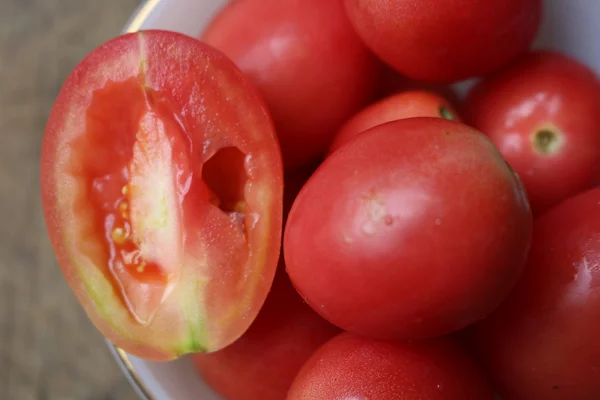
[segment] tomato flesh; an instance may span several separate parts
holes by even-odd
[[[217,350],[232,342],[247,329],[267,296],[274,274],[280,249],[283,187],[281,157],[272,123],[264,105],[238,69],[220,53],[194,39],[173,32],[149,31],[121,36],[95,50],[73,71],[60,93],[47,125],[42,152],[42,178],[44,207],[51,239],[65,276],[94,323],[110,340],[132,354],[151,359],[172,359],[189,352]]]

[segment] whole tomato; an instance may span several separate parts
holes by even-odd
[[[575,60],[557,53],[544,51],[529,54],[505,70],[483,81],[469,93],[463,108],[466,121],[489,136],[505,158],[519,174],[525,185],[534,214],[539,214],[565,199],[590,188],[600,182],[600,81],[592,70]]]
[[[403,92],[390,96],[368,106],[346,122],[335,137],[330,147],[330,153],[336,150],[360,133],[373,127],[384,123],[406,118],[417,117],[434,117],[443,118],[451,120],[460,120],[456,111],[449,101],[439,95],[425,91],[420,90],[418,91],[409,91]]]
[[[414,79],[436,82],[453,82],[476,76],[486,75],[502,67],[517,56],[526,51],[535,37],[540,25],[542,0],[504,0],[491,2],[487,0],[344,0],[350,20],[365,43],[384,61],[400,73]]]
[[[316,160],[325,153],[333,137],[343,122],[368,102],[375,93],[379,64],[357,36],[348,20],[341,0],[238,0],[226,6],[202,35],[202,40],[225,53],[248,76],[264,97],[274,120],[286,168],[307,164]]]
[[[568,200],[549,211],[535,221],[531,252],[522,278],[506,302],[493,314],[472,329],[471,336],[476,354],[504,400],[594,400],[600,398],[600,344],[598,337],[600,325],[600,189],[595,188]]]
[[[358,336],[348,333],[342,333],[329,341],[316,351],[301,369],[288,394],[287,400],[375,399],[380,400],[493,400],[493,393],[483,374],[472,360],[454,343],[447,339],[438,339],[426,342],[408,343],[375,340]]]
[[[285,398],[293,380],[302,366],[318,347],[337,334],[339,330],[317,315],[298,295],[282,268],[277,274],[271,291],[257,318],[244,335],[230,346],[214,353],[193,355],[193,360],[203,380],[227,400],[280,400]]]
[[[401,92],[410,91],[425,91],[437,94],[451,103],[455,107],[459,105],[461,101],[456,90],[450,85],[441,84],[428,82],[424,82],[408,78],[398,73],[388,66],[384,66],[380,74],[377,93],[378,98],[387,97]]]
[[[380,125],[359,135],[325,160],[300,191],[289,214],[284,235],[284,254],[288,273],[295,287],[312,307],[326,319],[346,330],[373,337],[414,339],[442,335],[462,328],[484,317],[500,304],[518,279],[525,261],[531,234],[532,216],[520,181],[486,136],[463,124],[439,118],[422,117],[401,120]]]

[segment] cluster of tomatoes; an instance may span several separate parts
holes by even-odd
[[[127,351],[149,359],[171,359],[190,352],[203,379],[227,400],[492,400],[497,393],[504,400],[589,400],[600,398],[600,189],[595,188],[600,177],[600,83],[593,71],[573,58],[551,51],[529,50],[541,23],[542,0],[396,0],[234,0],[224,8],[198,40],[171,32],[151,31],[122,36],[100,47],[78,66],[62,90],[49,121],[42,154],[44,204],[50,233],[61,267],[92,320],[107,337]],[[479,78],[463,101],[447,85],[470,78]]]

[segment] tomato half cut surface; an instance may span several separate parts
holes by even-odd
[[[172,32],[147,31],[120,36],[93,51],[71,73],[58,96],[47,125],[42,148],[41,177],[44,210],[49,234],[64,275],[94,324],[112,342],[128,352],[147,359],[169,360],[191,352],[213,351],[227,346],[245,332],[259,311],[272,284],[280,250],[283,184],[281,155],[270,116],[260,98],[232,62],[217,51],[195,39]]]

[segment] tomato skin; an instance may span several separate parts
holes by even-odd
[[[228,5],[214,20],[202,36],[202,40],[222,51],[240,67],[262,94],[274,119],[286,167],[294,167],[311,163],[324,154],[333,136],[346,119],[361,108],[375,93],[379,63],[361,42],[348,21],[341,0],[326,1],[316,0],[239,0]]]
[[[493,400],[493,393],[485,378],[476,365],[458,346],[448,339],[438,339],[427,342],[401,343],[374,340],[347,333],[342,333],[325,344],[308,360],[296,378],[286,400],[323,400],[338,399],[417,400]]]
[[[384,61],[400,73],[413,79],[435,82],[448,83],[488,74],[500,68],[528,49],[540,26],[542,4],[541,0],[506,0],[490,6],[488,0],[344,0],[351,22],[365,43]]]
[[[471,336],[477,356],[503,398],[514,400],[542,399],[547,400],[594,400],[600,396],[600,345],[597,338],[600,327],[600,269],[600,189],[595,188],[567,200],[536,219],[530,256],[522,277],[515,289],[503,305],[494,313],[471,330]]]
[[[42,199],[48,232],[60,266],[70,286],[95,326],[113,343],[129,353],[146,359],[169,360],[191,352],[216,350],[234,341],[247,329],[265,300],[271,285],[279,257],[282,213],[283,169],[272,122],[259,96],[232,62],[220,53],[192,38],[166,31],[146,31],[121,36],[104,44],[92,52],[70,74],[59,94],[48,121],[42,145],[41,166]],[[107,239],[98,233],[98,200],[93,194],[97,180],[89,171],[123,167],[120,163],[129,157],[137,145],[154,155],[158,150],[173,150],[171,165],[158,165],[166,171],[155,175],[155,185],[168,181],[182,192],[166,193],[165,197],[177,197],[178,203],[167,210],[159,225],[175,226],[177,236],[186,235],[186,241],[172,239],[176,247],[165,251],[172,254],[167,282],[157,294],[151,285],[133,278],[123,282],[113,268],[107,266]],[[241,187],[246,211],[241,218],[256,223],[244,231],[231,221],[231,216],[209,202],[204,179],[209,163],[228,145],[243,155],[243,168],[252,187]],[[147,101],[122,105],[122,109],[113,109],[120,101],[119,92],[137,87]],[[136,175],[144,165],[128,160],[129,184],[153,182],[152,176]],[[141,324],[133,311],[132,302],[154,304],[153,317]],[[178,180],[182,175],[189,176],[189,186],[182,189]],[[152,198],[154,193],[141,194],[139,203]],[[160,128],[151,129],[142,123],[148,120]],[[170,137],[156,144],[159,132]],[[224,265],[229,267],[227,276],[218,275]],[[110,97],[98,108],[94,109],[100,98]],[[236,98],[236,104],[222,100],[227,97]],[[257,250],[241,262],[250,248]],[[106,124],[110,129],[91,129]],[[132,238],[142,243],[146,237],[137,237]],[[206,105],[199,113],[197,104]],[[146,142],[141,138],[153,136]]]
[[[319,346],[341,331],[317,315],[298,295],[289,281],[282,266],[275,279],[272,290],[256,320],[247,332],[238,340],[223,350],[209,354],[198,354],[193,356],[194,362],[203,379],[221,395],[228,400],[280,400],[285,398],[293,380],[302,366]]]
[[[457,93],[452,86],[448,85],[426,82],[410,79],[398,73],[390,67],[385,66],[380,76],[378,87],[378,98],[387,97],[401,92],[422,90],[434,93],[449,101],[453,106],[458,107],[461,102]]]
[[[457,112],[449,101],[436,94],[424,91],[406,91],[383,99],[365,108],[353,117],[343,126],[335,137],[330,147],[329,154],[338,149],[355,136],[373,127],[387,122],[414,117],[436,117],[459,121],[460,119]]]
[[[530,239],[532,218],[522,186],[495,148],[484,135],[460,123],[437,118],[422,117],[402,120],[380,125],[360,135],[327,158],[302,189],[289,214],[284,235],[284,253],[287,270],[295,287],[312,307],[326,319],[346,330],[372,337],[411,339],[437,336],[460,329],[484,317],[498,305],[516,282],[525,261]]]
[[[591,69],[565,55],[544,51],[529,54],[505,70],[483,81],[469,93],[463,109],[467,122],[488,135],[523,180],[535,215],[540,214],[562,201],[595,185],[600,181],[600,81]],[[536,142],[534,134],[545,131],[556,133],[551,142]]]

